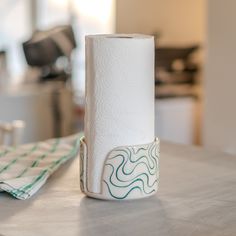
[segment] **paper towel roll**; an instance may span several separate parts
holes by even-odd
[[[154,134],[154,40],[152,36],[140,35],[94,35],[86,37],[86,93],[85,116],[85,139],[88,150],[88,169],[87,184],[89,192],[99,193],[101,189],[101,178],[105,159],[109,152],[116,147],[126,145],[135,145],[153,142],[155,137]]]

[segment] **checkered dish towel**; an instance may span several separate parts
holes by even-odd
[[[16,198],[23,200],[27,199],[34,195],[46,181],[51,174],[56,170],[65,162],[71,158],[77,155],[79,147],[79,139],[82,135],[80,134],[66,138],[51,139],[46,141],[35,143],[23,145],[15,148],[0,147],[0,191],[5,191],[9,193]]]

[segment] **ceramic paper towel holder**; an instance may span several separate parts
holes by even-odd
[[[102,177],[100,181],[100,193],[94,193],[89,191],[87,186],[89,169],[87,163],[87,145],[83,136],[80,141],[80,183],[81,189],[87,196],[100,199],[109,200],[123,200],[136,199],[148,197],[156,193],[158,188],[159,172],[158,164],[159,160],[159,141],[157,137],[152,143],[140,145],[116,147],[110,152],[108,154],[103,165]]]
[[[80,172],[81,188],[84,193],[90,197],[109,200],[123,200],[143,198],[155,194],[157,190],[159,169],[158,161],[159,155],[159,141],[155,137],[154,131],[155,127],[154,76],[154,54],[155,50],[154,39],[152,36],[135,34],[116,34],[114,35],[89,35],[85,37],[86,66],[85,121],[84,138],[81,139],[80,156],[81,160],[80,164],[81,168]]]

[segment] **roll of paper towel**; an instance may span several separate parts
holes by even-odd
[[[154,40],[152,36],[140,35],[95,35],[86,37],[86,96],[85,119],[85,139],[87,147],[87,164],[88,168],[87,179],[87,187],[89,192],[98,193],[101,191],[101,179],[104,163],[107,156],[112,149],[121,146],[145,144],[153,142],[155,138],[154,133]]]

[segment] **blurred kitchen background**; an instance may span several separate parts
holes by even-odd
[[[185,144],[202,145],[232,153],[236,153],[236,113],[233,103],[236,99],[234,72],[236,31],[232,24],[236,19],[234,12],[236,2],[232,0],[225,1],[219,0],[73,0],[0,0],[0,7],[0,139],[0,143],[10,143],[12,133],[18,133],[15,142],[32,142],[49,138],[69,135],[83,130],[85,70],[84,38],[86,34],[109,33],[141,33],[154,35],[156,44],[155,80],[156,112],[156,135],[164,140]]]

